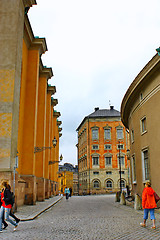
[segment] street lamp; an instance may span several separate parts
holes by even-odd
[[[60,156],[60,160],[58,161],[49,161],[49,165],[51,165],[55,163],[60,162],[64,159],[63,158],[62,153]]]
[[[54,147],[54,149],[57,143],[57,141],[55,137],[54,138],[52,141],[53,147],[34,147],[34,153],[44,151],[42,150],[50,149]]]
[[[119,142],[119,146],[118,144],[119,150],[119,164],[120,172],[119,170],[120,178],[120,192],[122,192],[122,188],[121,175],[121,162],[120,149],[120,140]]]

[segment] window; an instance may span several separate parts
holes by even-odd
[[[121,171],[121,174],[125,174],[125,172],[123,171]],[[120,170],[119,173],[120,175]]]
[[[122,144],[118,144],[117,147],[117,149],[121,149],[119,150],[124,149],[124,145]]]
[[[104,147],[105,150],[110,150],[111,148],[111,144],[106,144]]]
[[[93,175],[99,175],[99,172],[93,172]]]
[[[106,175],[111,175],[112,173],[112,171],[106,171]]]
[[[118,160],[119,166],[121,163],[121,166],[124,166],[124,158],[125,160],[124,156],[120,156],[120,158],[118,155]]]
[[[107,166],[111,166],[112,164],[112,157],[111,156],[107,156],[106,158],[105,156],[105,162]]]
[[[93,187],[95,188],[99,188],[99,181],[95,180],[93,183]]]
[[[111,129],[109,127],[108,129],[104,129],[104,138],[109,140],[110,138],[111,140]]]
[[[123,180],[121,180],[121,187],[124,188],[125,188],[125,181]],[[120,186],[120,180],[119,182],[119,188]]]
[[[131,141],[133,144],[134,140],[134,130],[132,128],[131,133]]]
[[[133,183],[137,182],[136,181],[136,167],[135,156],[132,156],[132,173]]]
[[[99,146],[97,145],[92,145],[92,149],[94,150],[98,150],[99,148]]]
[[[143,94],[141,92],[140,94],[140,100],[144,99],[143,98]]]
[[[97,140],[98,138],[98,129],[92,129],[92,140]]]
[[[111,180],[107,180],[106,183],[106,188],[107,188],[111,189],[112,187],[112,181]]]
[[[149,161],[148,154],[148,150],[144,150],[142,153],[142,158],[143,172],[143,179],[144,181],[149,180]]]
[[[93,165],[99,165],[99,157],[97,155],[96,157],[92,157]]]
[[[123,139],[123,128],[117,128],[117,139]]]
[[[141,131],[142,133],[146,132],[146,117],[144,117],[141,121]]]

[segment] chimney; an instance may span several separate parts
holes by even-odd
[[[114,106],[110,106],[110,110],[113,110],[114,108]]]
[[[99,110],[99,107],[96,107],[95,110],[95,112]]]

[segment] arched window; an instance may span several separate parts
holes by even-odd
[[[114,187],[112,185],[112,181],[111,180],[107,180],[106,183],[106,188],[112,189],[110,188]]]
[[[93,183],[93,187],[95,188],[99,188],[99,181],[97,180],[96,179]]]
[[[124,188],[126,187],[126,183],[125,180],[122,179],[121,182],[121,187]],[[120,180],[119,182],[119,188],[120,186]]]

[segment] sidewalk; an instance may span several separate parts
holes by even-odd
[[[17,212],[15,214],[17,217],[21,219],[21,221],[29,221],[33,220],[48,209],[60,201],[64,197],[60,196],[54,196],[42,202],[36,202],[36,205],[25,205],[18,207]]]

